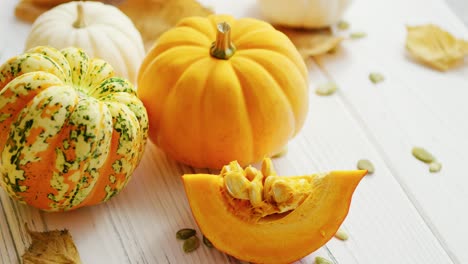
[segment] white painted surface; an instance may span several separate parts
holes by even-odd
[[[301,263],[312,263],[314,256],[321,255],[340,263],[419,263],[423,264],[468,263],[468,176],[465,169],[468,163],[468,126],[466,120],[468,113],[468,64],[443,74],[415,63],[406,56],[404,49],[405,24],[435,23],[460,37],[468,38],[468,30],[450,10],[443,0],[355,0],[345,17],[351,24],[351,31],[365,31],[369,37],[358,40],[346,40],[337,53],[310,60],[311,96],[310,112],[304,128],[298,137],[290,142],[288,155],[273,161],[279,172],[286,175],[301,174],[338,169],[354,169],[358,159],[365,158],[371,159],[377,169],[374,175],[366,177],[356,191],[344,226],[351,238],[345,242],[333,239],[325,246],[305,259]],[[227,263],[235,261],[216,251],[203,247],[191,254],[184,254],[181,249],[181,243],[175,239],[175,232],[182,227],[195,227],[179,176],[194,171],[169,159],[153,145],[149,144],[144,157],[132,180],[124,191],[108,203],[67,213],[49,214],[15,203],[0,189],[0,263],[17,263],[29,241],[25,234],[24,223],[37,230],[68,228],[73,235],[84,263]],[[21,52],[30,26],[15,19],[13,15],[14,0],[2,1],[0,12],[0,57],[2,61]],[[229,13],[239,16],[258,16],[254,0],[222,1],[204,0],[221,13]],[[444,164],[441,173],[429,174],[427,166],[411,157],[411,148],[417,145],[426,147]],[[336,81],[341,89],[332,97],[317,97],[313,91],[315,85],[328,80]],[[368,79],[368,74],[374,71],[381,72],[387,78],[382,84],[374,85]]]

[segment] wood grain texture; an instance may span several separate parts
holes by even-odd
[[[406,32],[404,26],[431,22],[441,26],[459,37],[468,38],[468,31],[442,1],[399,1],[378,3],[374,1],[356,1],[347,18],[352,24],[353,29],[367,31],[368,37],[359,41],[347,42],[339,54],[332,56],[325,56],[317,60],[327,74],[331,75],[336,82],[346,87],[340,95],[343,103],[361,126],[381,157],[385,159],[389,169],[421,216],[455,263],[468,263],[468,253],[465,246],[468,242],[468,230],[464,225],[468,219],[466,208],[468,185],[468,178],[462,173],[468,161],[468,156],[463,151],[468,147],[466,117],[468,106],[465,101],[468,96],[468,78],[466,65],[445,73],[432,70],[414,62],[405,52],[404,43]],[[443,164],[443,170],[437,174],[429,173],[427,165],[417,161],[411,155],[412,146],[423,146],[432,152]],[[368,73],[380,70],[386,77],[385,82],[375,85],[368,81]],[[364,18],[364,7],[373,10],[377,23],[370,24],[368,18]],[[353,63],[347,64],[342,61],[343,56]],[[420,10],[416,17],[413,10]]]
[[[466,118],[468,107],[464,101],[468,96],[468,66],[443,74],[416,64],[405,55],[404,46],[405,24],[433,22],[442,26],[461,37],[468,37],[468,31],[440,0],[391,1],[355,0],[346,17],[354,30],[365,31],[369,37],[359,40],[347,40],[337,53],[309,61],[311,84],[309,117],[299,136],[290,142],[287,156],[273,160],[278,172],[284,175],[302,174],[337,169],[354,169],[358,160],[362,158],[370,159],[376,167],[376,173],[365,178],[356,191],[344,226],[351,238],[344,242],[333,238],[328,244],[297,263],[313,263],[314,256],[323,256],[337,263],[412,263],[431,264],[468,262],[466,248],[468,236],[466,201],[467,179],[462,166],[468,162],[468,156],[462,150],[468,146]],[[237,261],[213,249],[202,246],[194,253],[184,254],[181,248],[182,242],[175,240],[175,231],[185,227],[196,228],[184,192],[180,176],[185,173],[204,172],[174,162],[152,144],[148,144],[143,160],[126,189],[108,203],[65,213],[44,213],[11,200],[4,191],[0,189],[0,263],[18,263],[21,255],[29,243],[24,227],[25,222],[34,230],[57,229],[68,228],[73,236],[84,263],[237,263]],[[14,0],[7,0],[0,10],[0,25],[5,25],[1,36],[12,36],[0,52],[2,61],[20,52],[30,26],[13,19]],[[212,6],[220,13],[230,13],[236,16],[259,16],[254,0],[222,1],[201,1]],[[444,164],[440,174],[430,174],[426,165],[411,157],[411,148],[415,145],[425,146]],[[326,81],[335,81],[339,87],[338,93],[329,97],[318,97],[313,90],[317,84]],[[382,72],[387,79],[376,86],[367,79],[370,71]]]

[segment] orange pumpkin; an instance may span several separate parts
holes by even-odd
[[[186,193],[193,215],[202,232],[217,249],[242,260],[257,263],[289,263],[304,257],[320,247],[333,237],[347,215],[353,192],[367,171],[333,171],[327,174],[320,174],[300,176],[278,177],[271,167],[271,161],[265,160],[261,173],[250,166],[244,170],[234,161],[223,169],[220,175],[198,174],[184,175],[183,179]]]
[[[150,122],[150,139],[176,160],[197,167],[218,168],[232,160],[238,160],[242,165],[258,161],[279,152],[291,138],[297,134],[303,125],[308,109],[308,79],[306,67],[300,55],[289,39],[266,22],[247,18],[236,20],[230,16],[214,15],[206,18],[200,17],[193,17],[182,20],[177,26],[162,35],[145,59],[140,69],[138,81],[138,94],[148,111]]]

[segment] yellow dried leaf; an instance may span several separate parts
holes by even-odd
[[[296,47],[304,59],[311,56],[316,56],[330,52],[337,48],[343,39],[342,37],[334,36],[333,35],[330,29],[314,30],[297,29],[281,27],[277,27],[278,31],[279,30],[288,36]]]
[[[57,264],[82,264],[76,247],[68,230],[59,231],[59,230],[43,232],[35,232],[31,231],[26,227],[27,231],[32,238],[32,242],[30,246],[22,256],[23,264],[48,264],[52,263]]]
[[[412,56],[418,60],[429,66],[442,71],[445,71],[454,66],[464,61],[464,56],[468,55],[468,42],[464,40],[455,38],[454,36],[435,25],[429,24],[428,25],[416,26],[407,26],[407,32],[406,47]]]
[[[130,17],[142,35],[147,50],[151,47],[156,39],[164,32],[174,26],[181,19],[190,16],[205,16],[214,13],[194,0],[127,0],[118,6],[126,15]]]

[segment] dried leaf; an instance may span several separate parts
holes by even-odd
[[[340,44],[343,39],[343,37],[333,36],[330,29],[314,30],[297,29],[282,27],[277,27],[277,29],[281,31],[289,37],[300,53],[304,59],[311,56],[315,56],[327,53],[333,50]]]
[[[429,24],[428,25],[416,26],[408,26],[407,29],[406,48],[413,57],[425,64],[438,70],[445,71],[458,64],[464,61],[464,57],[468,55],[468,42],[464,40],[455,38],[454,36],[435,25]]]
[[[182,18],[190,16],[206,16],[213,13],[212,11],[204,7],[195,0],[125,0],[119,7],[124,13],[130,17],[140,32],[145,43],[145,47],[148,49],[152,46],[154,42],[161,34],[175,25]]]
[[[33,23],[32,22],[40,15],[54,6],[52,5],[43,5],[33,2],[33,0],[23,0],[19,2],[15,8],[15,16],[22,20]]]
[[[24,264],[47,264],[51,263],[62,264],[81,264],[81,262],[78,251],[68,230],[58,230],[43,232],[35,232],[31,231],[26,227],[27,231],[32,239],[31,245],[23,255],[22,258]]]

